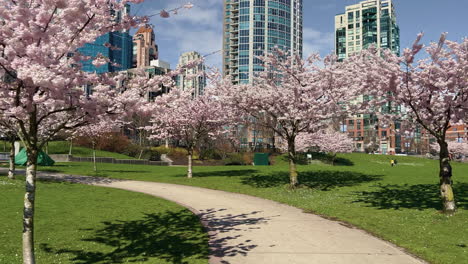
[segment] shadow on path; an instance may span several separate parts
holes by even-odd
[[[89,247],[97,251],[89,251],[81,249],[69,248],[55,248],[47,244],[40,245],[44,251],[55,254],[70,254],[74,256],[69,260],[74,263],[82,264],[89,263],[116,263],[139,262],[151,261],[154,264],[154,258],[166,261],[170,263],[189,263],[186,259],[207,259],[209,250],[208,245],[208,239],[203,229],[199,223],[198,217],[187,211],[183,210],[176,212],[167,212],[155,214],[145,214],[142,219],[127,221],[122,221],[118,220],[111,222],[103,222],[101,227],[81,230],[85,238],[81,240],[89,243]],[[98,248],[103,250],[96,250]]]
[[[380,180],[382,176],[378,175],[369,175],[356,172],[340,171],[309,171],[307,172],[299,172],[298,179],[300,184],[305,187],[327,191],[334,188],[358,185],[364,183]],[[276,172],[264,175],[259,174],[244,178],[242,183],[255,187],[262,188],[275,187],[289,184],[289,172]]]
[[[142,262],[159,263],[154,261],[158,259],[171,263],[188,263],[197,259],[207,259],[208,255],[221,258],[227,256],[247,255],[249,251],[257,247],[251,240],[244,240],[241,235],[227,235],[224,233],[231,233],[237,231],[246,231],[261,228],[253,226],[264,223],[269,219],[254,216],[260,212],[235,215],[228,214],[220,216],[216,214],[227,209],[209,209],[201,212],[199,216],[208,226],[210,243],[204,229],[199,224],[199,218],[191,213],[184,210],[176,212],[167,212],[155,214],[145,214],[142,219],[129,221],[118,220],[110,222],[102,222],[102,227],[79,230],[86,237],[80,241],[91,243],[88,247],[94,250],[87,250],[72,248],[60,248],[44,243],[40,245],[41,249],[51,254],[71,254],[70,262],[79,264],[96,263],[105,264],[135,262]],[[224,264],[229,264],[227,260],[220,260]]]
[[[380,209],[393,209],[397,210],[401,208],[414,209],[436,209],[441,210],[442,208],[441,200],[439,194],[439,186],[436,184],[401,185],[388,184],[384,185],[380,184],[374,187],[376,191],[371,191],[357,192],[358,198],[353,202],[360,203],[365,203],[370,207],[374,207]],[[453,187],[454,189],[455,199],[459,208],[468,209],[468,183],[455,183]]]
[[[39,179],[43,182],[55,182],[59,181],[63,182],[76,183],[92,185],[93,184],[108,184],[113,182],[126,181],[124,180],[116,179],[100,177],[84,176],[74,175],[70,175],[58,174],[50,172],[38,172],[37,174]]]
[[[209,209],[201,211],[199,216],[208,228],[210,236],[210,244],[211,254],[216,257],[234,256],[239,255],[245,256],[247,253],[258,246],[252,240],[244,240],[241,235],[238,234],[234,236],[226,236],[226,233],[235,233],[236,231],[243,232],[256,229],[260,229],[259,224],[266,223],[272,218],[258,217],[256,215],[262,212],[259,211],[254,211],[249,213],[233,215],[229,214],[219,216],[219,212],[227,211],[227,209]],[[225,259],[222,263],[228,263]]]

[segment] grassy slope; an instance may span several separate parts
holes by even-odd
[[[69,154],[69,142],[65,141],[54,141],[49,143],[49,154]],[[93,155],[92,149],[84,147],[77,146],[73,146],[72,151],[72,155],[76,157],[92,157]],[[96,157],[109,157],[119,159],[135,159],[129,156],[117,153],[99,150],[96,150]],[[4,152],[4,142],[0,140],[0,152]],[[5,152],[9,152],[10,147],[7,143]]]
[[[173,203],[147,195],[111,189],[73,184],[38,182],[38,189],[36,219],[36,251],[38,263],[119,263],[127,262],[150,263],[208,263],[208,239],[197,217],[187,210]],[[0,263],[21,263],[22,198],[24,193],[23,178],[12,182],[0,176]]]
[[[468,263],[468,164],[453,163],[455,187],[459,210],[455,216],[447,217],[437,212],[441,209],[438,194],[437,161],[407,157],[398,157],[398,166],[393,168],[389,164],[390,157],[384,156],[359,154],[341,155],[353,166],[332,166],[324,164],[299,166],[300,180],[304,187],[297,190],[289,190],[287,186],[288,178],[286,162],[280,160],[275,166],[267,167],[238,166],[234,167],[194,167],[194,179],[188,181],[185,177],[186,167],[129,166],[113,164],[100,164],[99,176],[192,185],[253,195],[281,202],[313,212],[346,221],[408,249],[412,252],[434,263]],[[48,169],[77,174],[94,175],[91,164],[83,163],[77,164],[69,163]]]
[[[49,154],[68,154],[69,152],[69,142],[65,141],[55,141],[49,143]],[[72,151],[72,155],[78,157],[92,157],[93,155],[92,149],[84,147],[74,146],[73,145]],[[109,157],[119,159],[134,159],[134,158],[121,154],[117,153],[99,150],[96,150],[96,156],[99,157]]]

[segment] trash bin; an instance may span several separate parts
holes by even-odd
[[[254,156],[254,166],[268,166],[270,165],[269,160],[269,153],[255,153]]]

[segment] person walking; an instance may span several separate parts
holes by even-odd
[[[392,168],[393,166],[394,168],[395,162],[392,158],[390,162]]]

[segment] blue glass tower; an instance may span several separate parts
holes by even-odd
[[[77,50],[84,55],[94,58],[100,54],[105,57],[110,59],[111,62],[99,67],[94,66],[92,63],[93,59],[86,61],[82,61],[82,70],[88,72],[104,73],[125,70],[132,68],[133,54],[133,41],[128,31],[124,31],[120,32],[113,32],[107,33],[99,37],[92,43],[88,43]],[[129,4],[124,12],[129,13],[130,9]],[[117,20],[120,20],[121,15],[117,13]],[[110,44],[110,48],[107,44]]]
[[[260,56],[276,47],[302,55],[303,39],[303,31],[302,0],[225,0],[224,7],[223,63],[223,71],[225,75],[231,75],[234,83],[246,83],[251,82],[255,72],[263,71],[261,63],[256,57]]]

